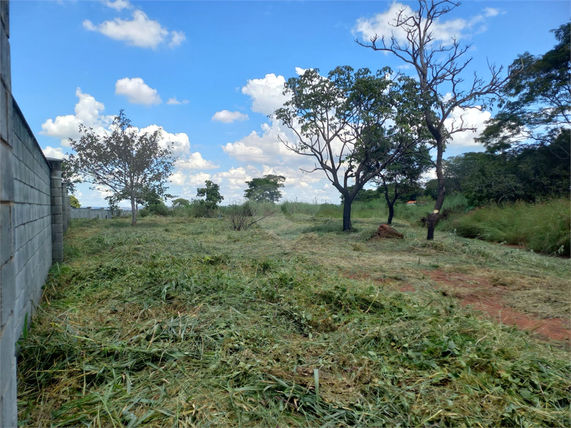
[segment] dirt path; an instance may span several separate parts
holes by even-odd
[[[539,338],[561,341],[571,344],[571,332],[569,320],[561,318],[541,318],[532,314],[527,314],[513,309],[503,304],[504,297],[510,292],[509,288],[494,286],[485,278],[457,273],[451,273],[438,270],[424,271],[432,280],[441,286],[446,294],[458,298],[463,307],[469,305],[473,308],[480,311],[506,325],[514,325],[523,330],[533,331]],[[400,291],[412,291],[409,287]]]

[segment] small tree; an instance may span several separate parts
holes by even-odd
[[[387,224],[392,224],[392,220],[394,216],[394,206],[399,197],[419,187],[419,182],[421,175],[427,171],[432,165],[430,158],[429,151],[425,144],[422,144],[417,147],[407,151],[395,162],[388,166],[386,170],[382,171],[374,181],[382,187],[389,210]]]
[[[266,175],[261,178],[254,178],[250,181],[246,181],[248,188],[244,193],[246,198],[252,201],[261,202],[269,202],[273,203],[278,202],[282,195],[279,188],[285,187],[283,183],[286,178],[282,176],[275,175]]]
[[[173,210],[175,208],[187,207],[191,205],[191,203],[189,200],[182,198],[178,198],[172,201],[172,206]]]
[[[122,110],[114,119],[110,133],[99,135],[93,129],[80,125],[81,138],[77,141],[70,138],[70,147],[77,152],[69,157],[69,161],[73,168],[87,181],[97,186],[102,186],[110,190],[113,194],[107,198],[111,203],[116,204],[122,200],[129,200],[131,204],[132,216],[132,225],[136,225],[136,217],[138,204],[149,192],[163,198],[166,194],[167,179],[171,175],[175,159],[171,146],[163,147],[159,144],[160,136],[160,130],[150,133],[141,133],[132,126]]]
[[[206,187],[197,189],[197,197],[203,197],[204,199],[200,200],[200,203],[204,205],[209,210],[215,210],[218,208],[218,204],[225,198],[219,194],[220,186],[207,179],[205,182]]]
[[[420,89],[419,98],[424,115],[425,125],[433,137],[436,150],[436,159],[434,163],[438,182],[438,192],[433,213],[429,215],[427,239],[431,241],[434,237],[434,231],[445,196],[445,178],[443,172],[443,155],[447,144],[453,134],[470,130],[475,131],[475,127],[465,123],[462,117],[454,121],[447,127],[446,123],[456,109],[482,109],[486,106],[483,102],[487,95],[498,94],[504,82],[500,77],[502,68],[489,67],[491,76],[487,82],[475,74],[471,82],[464,82],[463,73],[472,59],[463,57],[471,46],[461,46],[456,39],[452,39],[450,44],[436,44],[434,26],[442,16],[450,12],[461,4],[446,0],[418,0],[419,9],[408,17],[405,10],[401,10],[392,25],[405,33],[407,42],[402,42],[392,35],[388,41],[384,37],[376,35],[370,39],[369,43],[362,43],[357,40],[360,45],[378,51],[390,52],[412,67],[417,75]]]
[[[391,71],[387,67],[374,75],[366,68],[355,72],[350,66],[343,66],[331,71],[327,78],[320,76],[318,70],[307,70],[301,76],[287,80],[284,93],[292,98],[275,114],[296,136],[295,141],[281,140],[287,148],[301,155],[313,157],[316,162],[314,169],[306,172],[323,171],[330,182],[341,194],[343,202],[343,231],[351,230],[351,206],[356,196],[366,183],[386,168],[416,141],[397,137],[402,132],[413,134],[419,130],[418,101],[414,99],[415,83],[410,79],[399,77],[390,79]]]

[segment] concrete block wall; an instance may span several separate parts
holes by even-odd
[[[63,261],[63,223],[65,219],[63,203],[67,196],[61,184],[61,161],[46,159],[22,113],[12,96],[11,85],[9,32],[9,1],[0,0],[0,308],[0,428],[17,427],[16,341],[20,338],[27,319],[29,324],[35,309],[41,298],[42,289],[53,261]]]
[[[13,170],[13,153],[10,136],[12,126],[10,50],[9,45],[9,6],[8,2],[0,1],[0,8],[0,303],[1,307],[0,316],[0,427],[13,427],[17,425],[17,404],[14,398],[16,394],[16,371],[15,342],[17,338],[15,331],[16,320],[14,316],[14,306],[16,298],[16,292],[14,280],[15,264],[13,256],[14,239],[13,224],[14,189]]]
[[[102,219],[108,219],[112,218],[111,210],[102,208],[100,209],[92,209],[89,207],[84,208],[71,208],[71,218],[74,219],[84,218],[85,219],[91,219],[95,218]]]
[[[51,229],[52,227],[51,184],[49,164],[15,101],[13,102],[12,129],[14,195],[13,216],[16,299],[14,311],[16,332],[22,332],[27,313],[30,318],[34,305],[38,303],[41,297],[43,286],[52,263],[52,254],[53,250]]]

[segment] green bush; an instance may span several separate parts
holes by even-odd
[[[534,251],[550,254],[570,255],[570,234],[571,230],[570,221],[571,212],[569,199],[554,199],[534,204],[521,202],[502,206],[496,205],[482,207],[450,220],[443,225],[444,230],[454,231],[460,236],[516,245],[522,245]]]
[[[204,218],[211,217],[214,211],[210,209],[200,200],[194,200],[188,205],[178,206],[173,209],[173,215],[177,217]]]

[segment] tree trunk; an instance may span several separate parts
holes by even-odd
[[[343,231],[349,231],[352,229],[351,220],[351,207],[354,197],[350,198],[352,197],[345,196],[344,198],[343,213]]]
[[[434,240],[434,230],[439,218],[441,208],[442,208],[445,196],[445,192],[444,179],[438,178],[438,194],[434,208],[433,212],[428,217],[427,227],[428,229],[427,236],[427,240]]]
[[[131,201],[132,219],[132,226],[135,226],[136,224],[136,214],[137,216],[136,209],[136,205],[135,198],[133,197],[131,197]]]
[[[392,224],[392,220],[394,216],[394,205],[398,195],[395,195],[395,198],[391,202],[391,198],[389,196],[389,191],[388,187],[386,183],[383,178],[383,181],[384,193],[388,208],[389,208],[389,214],[387,222],[388,226]],[[397,193],[396,182],[395,184],[395,194]]]
[[[432,128],[431,131],[436,140],[437,155],[436,164],[436,171],[438,186],[438,193],[433,212],[428,216],[427,227],[427,240],[434,240],[434,231],[445,197],[445,180],[443,170],[442,160],[444,149],[444,145],[445,141],[440,130],[441,129],[436,130]],[[431,127],[429,123],[429,130]]]
[[[388,203],[389,212],[388,221],[387,219],[387,224],[390,225],[392,224],[392,220],[394,216],[394,203]]]

